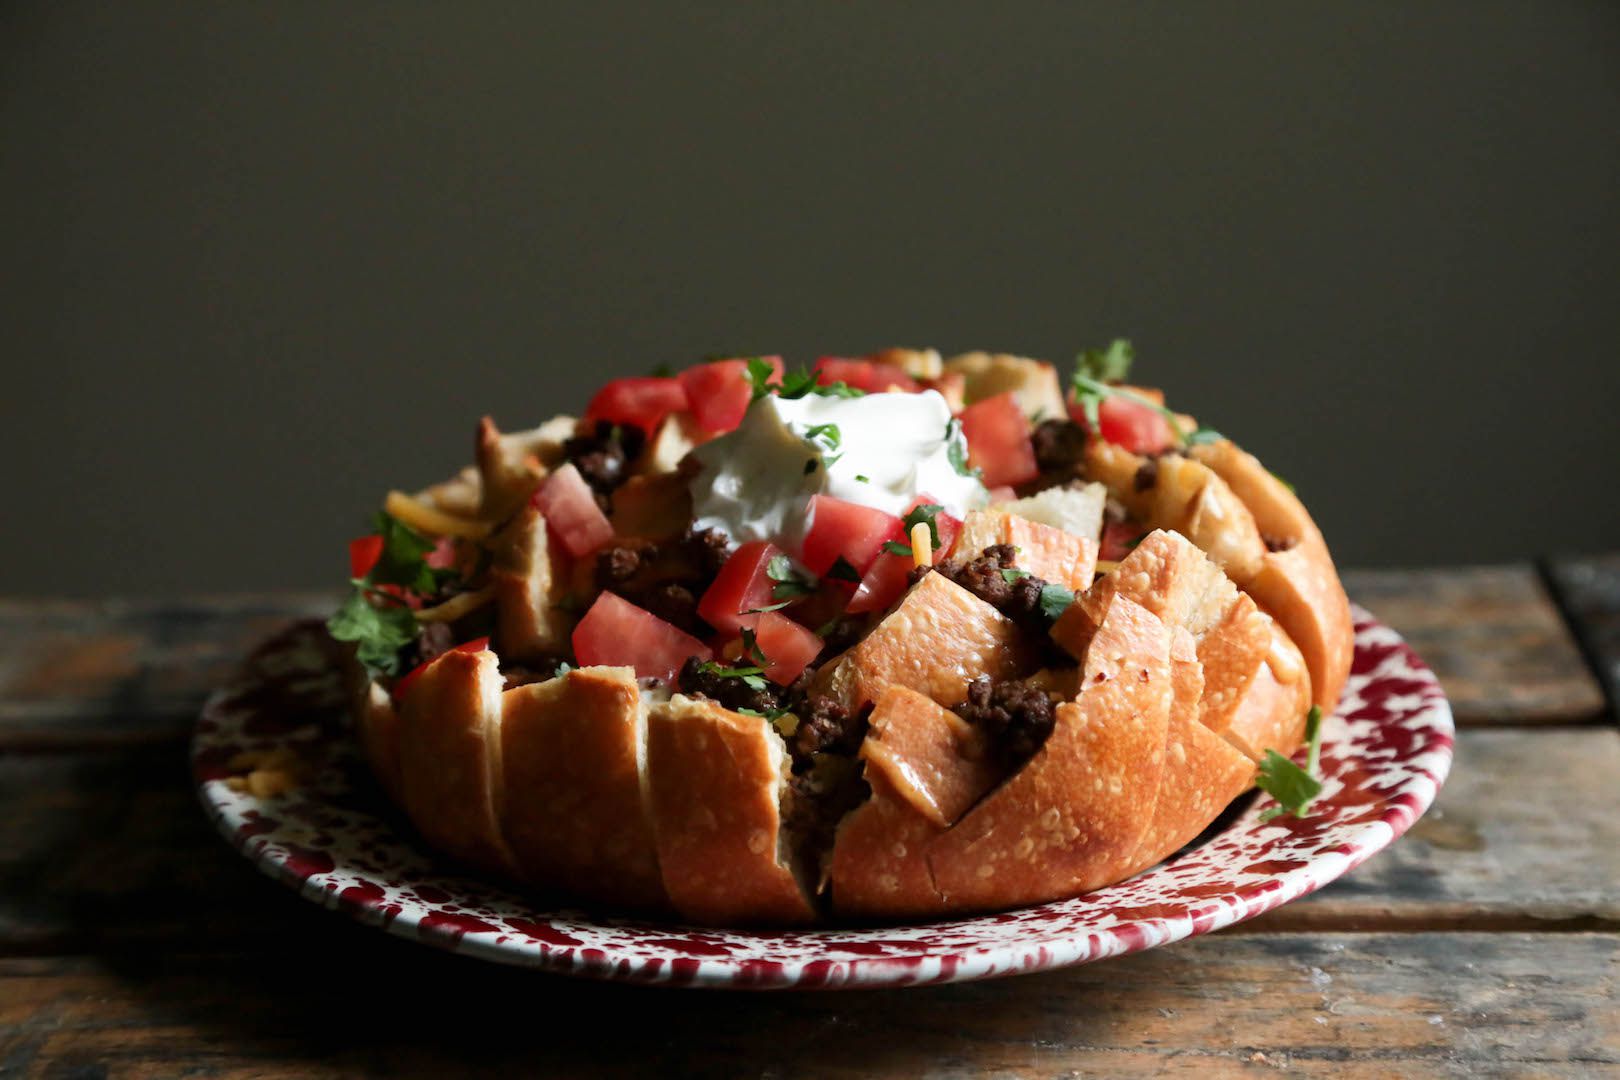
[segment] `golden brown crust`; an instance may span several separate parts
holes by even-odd
[[[808,922],[815,917],[810,900],[788,863],[781,837],[781,800],[788,767],[786,750],[766,719],[735,714],[714,702],[677,696],[649,710],[647,771],[659,861],[665,888],[675,909],[686,919],[713,924]]]
[[[1135,602],[1116,598],[1091,642],[1078,700],[1058,706],[1055,728],[1043,747],[1023,768],[932,844],[928,857],[936,885],[954,910],[981,910],[1068,897],[1115,881],[1127,871],[1152,816],[1161,776],[1173,687],[1170,675],[1170,635],[1161,621]]]
[[[1222,478],[1249,509],[1264,536],[1281,550],[1267,552],[1253,576],[1239,583],[1281,624],[1300,650],[1311,673],[1313,702],[1330,712],[1336,706],[1352,662],[1354,635],[1348,600],[1322,534],[1296,495],[1250,454],[1225,440],[1193,449],[1194,456]]]
[[[979,730],[925,696],[907,687],[890,687],[876,703],[859,755],[866,763],[866,776],[882,775],[895,793],[940,828],[949,827],[996,782],[1000,770],[990,761],[985,739]]]
[[[1285,757],[1292,755],[1304,742],[1307,713],[1311,704],[1311,683],[1299,650],[1281,628],[1274,623],[1271,627],[1270,650],[1247,689],[1230,726],[1221,733],[1237,749],[1255,762],[1262,760],[1267,749],[1273,749]]]
[[[415,677],[399,705],[398,743],[403,807],[416,827],[431,845],[479,868],[510,873],[514,864],[498,824],[503,791],[499,732],[502,682],[495,654],[486,650],[478,652],[452,651],[437,658]]]
[[[934,885],[928,861],[929,845],[945,831],[895,791],[882,773],[869,775],[872,797],[844,818],[838,827],[829,866],[832,908],[840,914],[852,916],[910,918],[942,913],[952,909]]]
[[[646,711],[632,668],[593,667],[574,670],[547,682],[517,687],[504,693],[501,732],[505,776],[504,835],[525,879],[612,904],[638,908],[667,907],[648,807],[644,801],[642,761]]]
[[[1001,510],[972,510],[967,516],[953,558],[972,558],[989,546],[1003,544],[1016,548],[1012,565],[1048,582],[1061,585],[1077,593],[1092,585],[1099,545],[1095,538],[1081,536]]]
[[[823,667],[816,675],[813,688],[850,708],[877,700],[888,687],[896,685],[911,687],[948,707],[965,700],[968,681],[982,674],[997,680],[1013,677],[1032,666],[1026,641],[1016,625],[991,606],[939,573],[928,573],[908,591],[896,607],[858,644]]]

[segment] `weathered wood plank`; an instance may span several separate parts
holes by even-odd
[[[1608,693],[1611,706],[1620,709],[1620,552],[1606,555],[1552,560],[1548,566],[1549,576],[1561,607],[1571,622]]]
[[[146,943],[238,943],[332,926],[350,933],[340,918],[312,907],[256,873],[213,833],[195,802],[182,754],[172,747],[0,758],[0,954],[72,951]],[[1298,929],[1585,928],[1620,930],[1620,818],[1613,814],[1614,777],[1620,774],[1620,735],[1601,727],[1558,731],[1470,731],[1460,739],[1456,769],[1435,810],[1407,837],[1321,893],[1244,925],[1244,932],[1265,933]]]
[[[225,955],[0,960],[0,1071],[30,1075],[225,1076],[385,1074],[423,1076],[542,1072],[548,1075],[675,1076],[1271,1075],[1280,1070],[1304,1076],[1588,1076],[1620,1069],[1620,936],[1609,934],[1470,934],[1225,936],[1076,969],[975,984],[893,991],[776,995],[660,991],[564,981],[526,971],[498,968],[358,934]]]
[[[1604,715],[1605,700],[1572,636],[1532,565],[1410,570],[1351,571],[1344,576],[1349,595],[1403,635],[1438,674],[1460,724],[1524,724],[1588,722]]]
[[[203,697],[222,681],[251,645],[294,618],[323,614],[334,605],[326,594],[284,594],[269,596],[202,597],[172,601],[0,601],[0,750],[54,748],[170,741],[187,736]]]

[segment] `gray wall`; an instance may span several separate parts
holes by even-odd
[[[1510,559],[1554,551],[1620,547],[1615,410],[1620,403],[1620,8],[1597,4],[1094,5],[652,6],[164,3],[11,4],[0,13],[0,319],[4,334],[4,452],[11,496],[0,542],[0,593],[213,590],[332,584],[343,574],[342,544],[384,488],[433,480],[464,460],[478,414],[517,426],[576,405],[599,379],[722,350],[779,351],[800,358],[898,343],[999,348],[1058,358],[1119,333],[1136,338],[1142,373],[1297,482],[1347,564],[1400,564]]]

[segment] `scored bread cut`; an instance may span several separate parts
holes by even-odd
[[[533,505],[525,505],[491,541],[491,577],[496,608],[496,643],[502,654],[518,662],[539,660],[566,650],[575,617],[561,605],[566,595],[566,556],[555,548],[541,512]]]
[[[782,831],[782,809],[791,763],[780,737],[765,718],[735,713],[712,701],[676,694],[667,702],[651,706],[648,717],[647,772],[658,857],[665,889],[676,911],[687,919],[708,924],[799,923],[814,919],[814,910],[801,875],[795,872]]]
[[[644,788],[646,709],[633,669],[625,667],[588,667],[572,670],[549,681],[516,687],[504,693],[501,732],[505,798],[502,817],[505,838],[523,877],[535,883],[576,893],[586,898],[634,908],[666,907],[649,807]]]
[[[994,680],[1009,679],[1033,667],[1029,645],[1016,625],[990,605],[938,572],[925,574],[865,638],[816,673],[812,691],[829,696],[849,710],[877,700],[889,686],[911,686],[947,708],[966,699],[968,681],[985,674]]]
[[[1123,597],[1115,599],[1089,645],[1078,699],[1058,706],[1053,732],[1033,758],[930,846],[929,861],[937,888],[955,910],[999,908],[1072,896],[1117,881],[1127,870],[1152,817],[1164,765],[1166,738],[1173,691],[1170,669],[1170,635],[1164,624],[1144,607]]]
[[[469,652],[456,650],[441,655],[416,675],[399,705],[398,737],[402,804],[411,821],[432,846],[481,869],[511,873],[516,868],[500,828],[500,806],[503,798],[500,730],[503,683],[496,654],[487,650]]]

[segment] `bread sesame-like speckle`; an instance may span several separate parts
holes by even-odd
[[[976,871],[976,875],[982,879],[988,879],[995,873],[992,863],[981,863]]]

